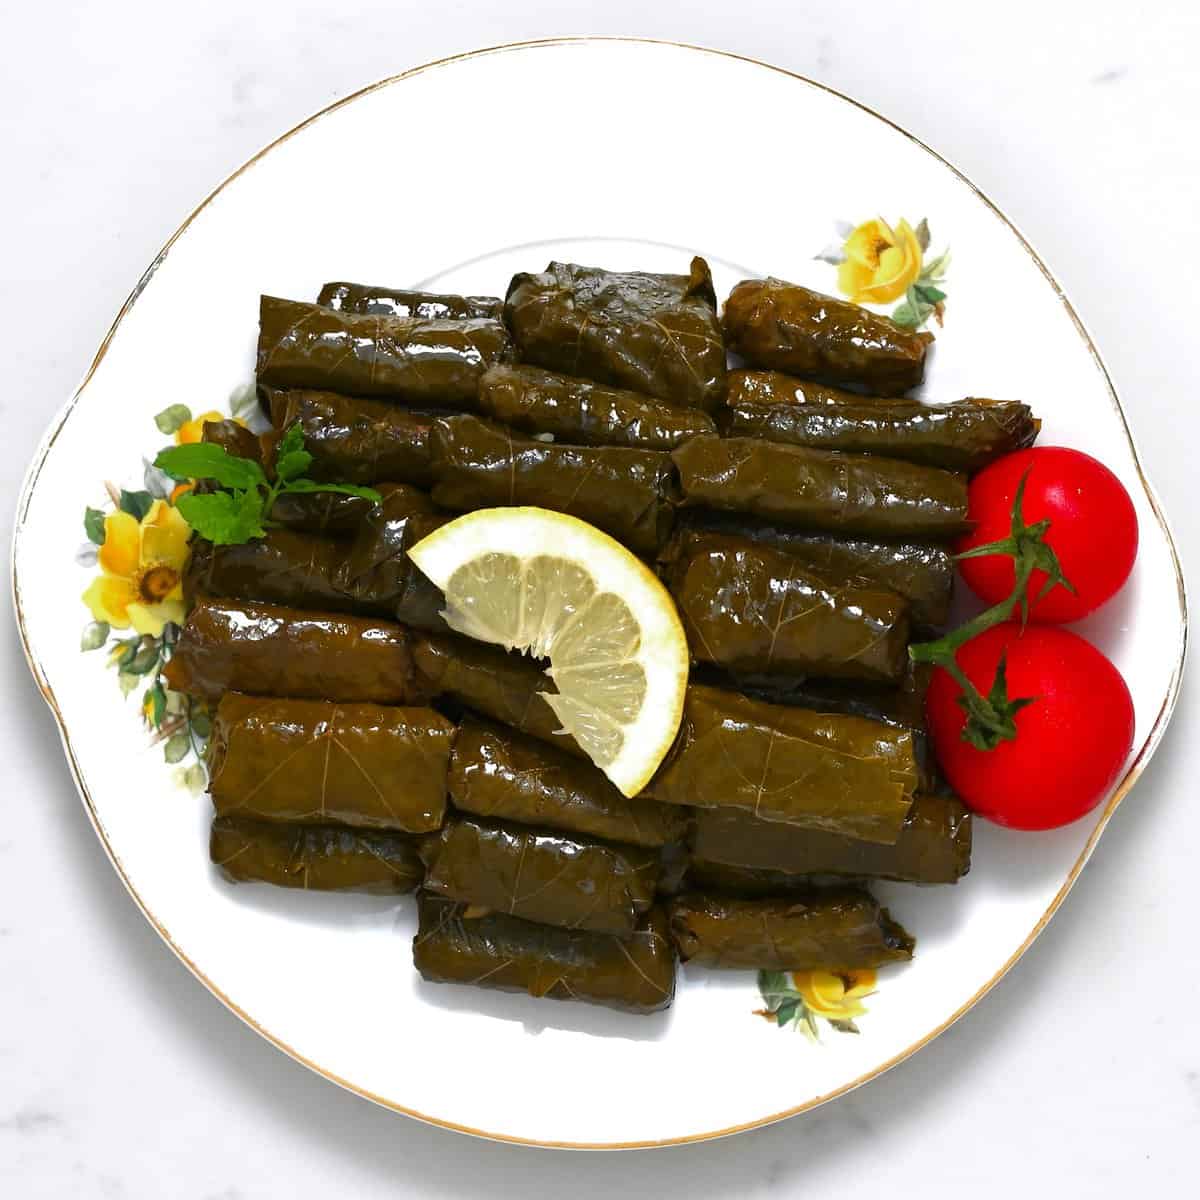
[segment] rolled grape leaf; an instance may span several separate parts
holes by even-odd
[[[806,894],[822,887],[845,887],[853,878],[827,876],[795,875],[771,869],[734,866],[693,857],[689,863],[683,885],[680,890],[695,891],[707,894],[717,893],[746,898],[771,898],[778,899],[797,893]]]
[[[590,840],[552,830],[460,819],[449,822],[438,835],[423,842],[421,852],[426,865],[425,890],[431,894],[548,925],[629,936],[653,902],[659,867],[657,854],[649,849]]]
[[[724,330],[729,348],[751,365],[841,384],[861,385],[866,391],[885,397],[900,395],[922,383],[927,351],[933,340],[932,334],[915,332],[862,307],[775,278],[744,280],[735,286],[724,308]]]
[[[713,410],[720,402],[725,386],[726,358],[709,267],[701,257],[693,258],[689,276],[611,271],[552,261],[544,273],[515,275],[506,294],[505,315],[524,362],[657,397],[679,405]]]
[[[471,403],[476,395],[479,379],[488,366],[508,356],[508,335],[502,323],[494,319],[434,320],[341,312],[311,304],[265,296],[261,297],[257,368],[258,383],[269,387],[321,389],[368,397],[384,397],[413,405],[452,408]]]
[[[717,968],[745,968],[783,971],[856,969],[871,968],[912,958],[915,941],[866,891],[817,889],[806,895],[794,895],[779,899],[750,899],[688,892],[668,902],[669,931],[682,961]]]
[[[726,408],[733,409],[745,403],[776,405],[800,405],[884,404],[897,408],[906,405],[911,408],[921,407],[919,401],[880,397],[873,397],[776,371],[742,369],[729,372],[727,380]]]
[[[918,772],[911,731],[864,719],[764,703],[735,693],[692,683],[688,689],[679,737],[667,760],[651,784],[650,794],[660,801],[700,808],[730,808],[744,810],[767,821],[835,833],[890,845],[897,841],[917,786]]]
[[[314,457],[307,474],[318,481],[367,485],[389,482],[407,483],[426,488],[431,485],[429,435],[434,417],[381,401],[345,396],[318,390],[259,388],[277,430],[285,430],[299,423],[307,451]]]
[[[671,570],[669,583],[684,625],[693,658],[739,672],[788,673],[895,683],[903,676],[908,659],[909,612],[907,602],[896,593],[859,581],[833,582],[786,553],[743,539],[714,534],[691,539]]]
[[[441,614],[446,604],[442,593],[408,558],[410,548],[449,519],[435,512],[427,494],[405,485],[383,485],[383,498],[362,523],[348,548],[344,547],[332,581],[360,610],[386,614],[411,627],[435,632],[447,630]]]
[[[282,887],[323,891],[346,891],[388,894],[412,893],[420,884],[424,871],[415,839],[407,835],[320,825],[293,825],[218,816],[213,821],[210,840],[210,858],[231,882],[263,882]]]
[[[193,606],[163,675],[169,688],[215,702],[227,691],[251,692],[259,695],[401,704],[421,702],[430,692],[414,671],[411,636],[405,628],[392,622],[343,615],[310,613],[279,606],[256,603],[202,599]]]
[[[475,919],[465,917],[466,907],[424,894],[419,897],[419,927],[413,943],[414,964],[423,979],[433,982],[468,984],[560,1000],[581,1000],[635,1013],[651,1013],[669,1007],[674,994],[675,957],[661,909],[651,910],[629,938],[540,925],[495,912]]]
[[[692,439],[671,453],[679,472],[685,506],[740,512],[788,525],[836,533],[898,539],[920,538],[947,539],[968,530],[966,477],[939,469],[881,457],[809,449],[750,438],[705,438]]]
[[[712,418],[702,411],[679,407],[636,392],[609,387],[524,365],[516,366],[498,365],[488,369],[480,382],[478,409],[502,424],[530,435],[552,435],[557,442],[579,445],[614,445],[645,449],[669,450],[692,437],[717,432]]]
[[[449,788],[452,801],[457,809],[486,818],[557,829],[653,849],[683,840],[688,819],[682,809],[644,799],[627,799],[598,768],[542,742],[468,717],[461,723],[451,758]]]
[[[503,301],[495,297],[443,294],[414,290],[385,288],[347,282],[329,282],[322,287],[317,300],[318,305],[345,312],[410,318],[443,319],[502,318]]]
[[[803,405],[741,401],[729,405],[722,413],[721,431],[725,436],[758,438],[817,449],[881,455],[950,470],[974,472],[1003,455],[1034,444],[1039,426],[1027,404],[971,398],[940,406],[889,402],[864,398],[857,403]]]
[[[261,697],[226,692],[217,708],[209,750],[209,789],[217,815],[299,823],[329,823],[421,833],[439,829],[445,815],[447,771],[454,725],[432,709]]]
[[[446,635],[418,637],[414,647],[414,661],[421,683],[433,695],[446,698],[572,755],[588,758],[572,736],[562,731],[561,722],[542,694],[556,690],[543,668],[534,660],[468,639]]]
[[[807,531],[738,514],[693,509],[682,516],[662,556],[669,562],[698,534],[716,533],[745,538],[786,552],[832,579],[866,579],[902,596],[910,602],[912,623],[919,628],[933,628],[944,625],[948,619],[954,578],[954,562],[944,546],[918,541],[883,541]]]
[[[638,553],[653,554],[666,539],[673,520],[673,474],[670,457],[664,452],[616,447],[574,447],[517,437],[502,427],[465,414],[437,421],[431,436],[434,502],[457,512],[495,506],[537,506],[573,515],[600,528]]]
[[[819,875],[885,879],[920,884],[953,884],[969,871],[972,838],[971,817],[957,797],[924,793],[916,797],[894,845],[884,845],[838,835],[762,821],[748,813],[732,809],[710,809],[697,812],[692,842],[695,859],[707,863],[780,872],[793,876]]]

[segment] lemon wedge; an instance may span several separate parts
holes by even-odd
[[[414,564],[446,594],[446,622],[460,634],[550,660],[548,672],[558,691],[543,693],[563,726],[625,796],[635,796],[645,787],[671,746],[680,723],[689,666],[687,642],[675,605],[665,588],[640,560],[608,535],[575,517],[535,507],[481,509],[453,520],[423,539],[408,552]]]

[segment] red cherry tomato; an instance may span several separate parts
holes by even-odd
[[[960,737],[967,715],[957,701],[962,689],[943,668],[934,670],[926,700],[929,728],[940,765],[952,787],[974,811],[1001,824],[1021,829],[1046,829],[1069,823],[1096,807],[1112,785],[1129,755],[1134,733],[1134,712],[1129,690],[1114,664],[1085,640],[1065,630],[1007,622],[994,627],[963,645],[955,656],[959,667],[984,697],[990,693],[1001,657],[1005,654],[1008,699],[1036,698],[1015,714],[1016,737],[985,751],[976,748]]]
[[[1103,604],[1119,590],[1131,572],[1137,551],[1138,529],[1134,508],[1126,489],[1108,468],[1087,454],[1063,447],[1039,447],[1009,454],[980,471],[969,484],[969,517],[977,525],[956,547],[959,552],[1006,538],[1010,534],[1012,505],[1022,477],[1029,471],[1021,511],[1026,525],[1048,517],[1051,523],[1044,540],[1056,553],[1063,573],[1076,590],[1074,594],[1058,585],[1035,603],[1047,575],[1034,569],[1027,590],[1032,622],[1060,623],[1078,620]],[[998,604],[1011,594],[1015,583],[1013,558],[998,554],[960,561],[960,570],[971,589],[988,604]]]

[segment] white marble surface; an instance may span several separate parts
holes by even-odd
[[[716,1144],[614,1155],[573,1155],[486,1144],[393,1116],[345,1094],[283,1057],[230,1015],[169,954],[129,901],[87,824],[10,622],[0,640],[8,722],[0,826],[0,1195],[18,1200],[107,1197],[255,1200],[316,1197],[721,1196],[909,1194],[918,1180],[923,1197],[1106,1196],[1188,1186],[1200,1124],[1200,974],[1192,912],[1200,838],[1195,802],[1197,707],[1188,688],[1158,756],[1118,815],[1063,912],[1011,975],[956,1028],[885,1078],[806,1117]],[[47,3],[7,8],[0,85],[0,187],[1,480],[6,535],[21,476],[45,425],[76,384],[121,300],[170,232],[217,181],[278,132],[367,81],[460,49],[563,32],[635,33],[713,45],[777,62],[848,92],[904,125],[959,164],[1018,224],[1054,267],[1104,352],[1186,559],[1200,534],[1193,461],[1200,431],[1194,375],[1200,95],[1200,14],[1191,3],[1012,3],[985,11],[970,5],[695,0],[674,17],[647,4],[453,0],[434,5],[362,2]]]

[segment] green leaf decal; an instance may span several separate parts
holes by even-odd
[[[81,638],[80,649],[85,652],[101,648],[106,642],[111,631],[109,625],[104,622],[94,622],[86,626]]]
[[[154,416],[154,422],[161,433],[169,435],[173,434],[187,422],[193,418],[189,408],[182,404],[172,404]]]
[[[121,510],[135,517],[138,521],[142,520],[152,506],[154,499],[148,491],[127,491],[122,489],[120,493],[120,501],[119,506]]]
[[[102,511],[88,506],[85,510],[84,523],[85,532],[89,540],[97,546],[103,545],[105,538],[105,516]]]
[[[164,748],[164,759],[169,764],[176,764],[186,757],[191,747],[190,739],[186,733],[176,733],[166,741]]]

